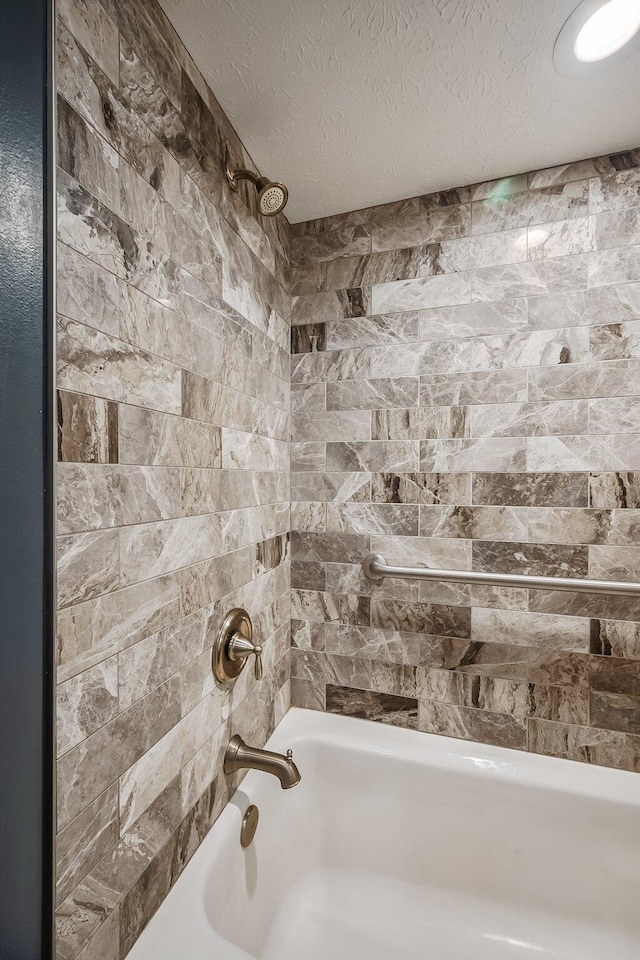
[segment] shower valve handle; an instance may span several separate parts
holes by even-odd
[[[259,644],[254,644],[253,641],[240,632],[234,632],[229,640],[228,653],[229,658],[234,661],[243,660],[252,655],[255,655],[255,676],[256,680],[261,680],[263,676],[262,653],[264,648]]]

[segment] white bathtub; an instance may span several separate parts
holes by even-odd
[[[130,960],[368,960],[547,960],[638,960],[640,956],[640,776],[393,728],[364,721],[296,709],[288,713],[267,745],[280,752],[291,746],[303,779],[298,787],[283,792],[275,778],[251,771],[128,956]],[[260,808],[260,824],[252,845],[243,851],[239,839],[241,817],[250,801]]]

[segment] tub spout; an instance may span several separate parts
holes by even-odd
[[[292,751],[288,750],[286,756],[277,753],[248,746],[239,735],[234,735],[227,748],[224,761],[224,774],[230,774],[242,769],[253,769],[272,774],[279,779],[282,789],[288,789],[297,785],[301,781],[301,776],[296,765],[293,760]]]

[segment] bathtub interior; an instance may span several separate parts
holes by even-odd
[[[272,778],[250,773],[174,890],[199,868],[203,942],[210,936],[212,950],[189,954],[193,960],[220,958],[372,960],[430,955],[444,960],[534,957],[597,960],[606,955],[626,960],[640,956],[640,793],[633,775],[598,770],[508,751],[386,728],[369,736],[369,722],[327,716],[305,719],[305,711],[292,711],[272,738],[272,749],[292,747],[304,779],[296,789],[283,792]],[[238,840],[241,815],[251,801],[260,807],[260,824],[252,846],[243,851]]]

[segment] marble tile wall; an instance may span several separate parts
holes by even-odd
[[[640,772],[640,602],[630,599],[399,581],[369,582],[359,568],[364,555],[376,551],[393,563],[489,571],[639,580],[640,572],[640,149],[292,226],[292,699],[296,705],[358,716],[426,731]]]
[[[249,190],[234,196],[223,183],[222,160],[225,141],[237,166],[252,162],[154,0],[57,0],[58,164],[58,617],[57,960],[113,960],[124,957],[225,804],[238,780],[221,776],[222,751],[235,731],[261,746],[289,705],[289,433],[289,242],[287,221],[260,219]],[[264,682],[257,684],[247,669],[231,691],[217,686],[211,671],[211,646],[224,613],[237,604],[248,607],[266,652]]]

